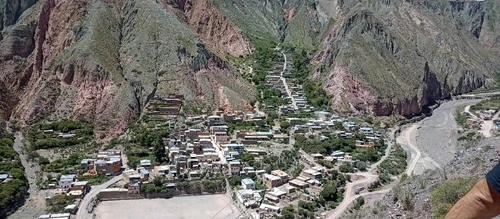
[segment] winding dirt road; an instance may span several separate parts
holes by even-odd
[[[448,139],[455,137],[451,134],[456,131],[456,125],[452,114],[457,107],[479,101],[477,100],[457,100],[451,101],[444,104],[436,110],[433,116],[427,118],[422,121],[415,123],[403,130],[396,140],[398,144],[410,151],[410,159],[407,168],[405,172],[408,176],[414,174],[416,168],[422,171],[426,169],[440,168],[440,163],[436,162],[431,156],[423,155],[419,147],[422,142],[426,149],[435,138],[439,138],[439,143],[434,142],[433,146],[437,145],[441,145],[445,146],[454,143]],[[371,173],[357,174],[364,177],[363,179],[348,183],[344,195],[344,200],[325,218],[332,219],[341,217],[346,209],[347,210],[351,203],[359,197],[377,194],[383,194],[391,191],[392,186],[386,189],[372,192],[367,192],[357,195],[353,194],[353,188],[364,185],[368,185],[377,180],[378,175],[372,172],[374,168],[387,158],[390,152],[390,147],[387,148],[386,154],[380,161],[371,166]],[[432,141],[430,143],[424,141],[418,142],[418,138],[427,138],[430,137]]]
[[[354,188],[359,187],[365,187],[376,181],[378,179],[378,175],[374,173],[375,169],[389,156],[393,145],[392,141],[388,141],[388,146],[383,157],[377,162],[373,164],[369,167],[370,171],[368,172],[351,174],[351,176],[362,176],[363,179],[350,182],[346,183],[346,188],[344,194],[344,198],[342,202],[327,216],[327,219],[331,219],[338,218],[343,214],[345,210],[347,210],[351,203],[359,197],[371,195],[376,194],[381,194],[386,193],[390,191],[390,189],[380,190],[379,191],[367,192],[360,194],[355,194]]]
[[[408,165],[406,172],[407,175],[410,176],[415,168],[421,156],[421,152],[420,151],[414,142],[412,138],[415,135],[411,134],[415,132],[415,131],[419,126],[418,122],[417,124],[414,124],[403,132],[405,133],[401,135],[405,137],[406,142],[398,142],[398,143],[402,144],[406,143],[412,151],[410,161],[410,165]]]

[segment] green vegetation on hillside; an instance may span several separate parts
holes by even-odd
[[[392,150],[388,158],[382,162],[381,163],[377,171],[381,174],[389,174],[395,176],[396,176],[402,173],[406,170],[407,162],[407,155],[405,151],[398,145],[394,145]]]
[[[24,174],[24,168],[21,163],[19,157],[17,153],[13,148],[14,141],[14,137],[11,133],[4,132],[0,138],[0,174],[7,174],[11,176],[10,181],[0,182],[0,218],[5,218],[7,214],[13,211],[17,207],[21,205],[23,201],[27,194],[28,185],[27,180]]]
[[[326,155],[328,155],[337,150],[341,150],[345,152],[352,152],[355,148],[355,143],[354,139],[334,138],[330,138],[326,141],[322,141],[315,139],[306,138],[305,136],[301,135],[296,135],[295,138],[296,141],[294,147],[303,149],[306,152],[310,154],[315,153],[320,153]]]
[[[46,202],[47,210],[50,213],[59,213],[64,212],[65,207],[75,202],[73,196],[61,194],[59,195],[57,195],[51,198]]]
[[[255,162],[253,160],[247,163],[257,169],[264,169],[268,172],[271,172],[273,170],[280,169],[287,172],[291,173],[299,169],[303,168],[303,166],[298,165],[300,158],[300,153],[296,150],[284,150],[278,155],[268,155],[264,156],[260,162]]]
[[[452,180],[441,183],[432,191],[430,201],[431,201],[432,211],[435,218],[440,219],[444,218],[447,213],[455,203],[469,191],[478,180],[474,178],[460,178],[458,179]]]
[[[322,86],[322,83],[309,79],[309,74],[311,70],[310,65],[310,55],[307,51],[303,49],[298,52],[296,48],[292,48],[289,50],[293,52],[293,68],[291,72],[292,77],[297,83],[302,84],[307,97],[312,106],[316,107],[316,108],[325,110],[328,109],[330,102],[330,97],[325,91]]]
[[[484,110],[488,110],[492,109],[495,110],[499,110],[500,108],[500,96],[495,96],[490,99],[484,100],[476,104],[471,106],[470,109],[471,111]]]
[[[65,147],[88,143],[93,139],[93,125],[89,123],[81,121],[62,120],[55,122],[35,125],[31,127],[28,131],[27,138],[30,143],[33,149],[44,149],[60,147]],[[62,138],[64,137],[59,136],[59,133],[68,134],[74,134],[74,137]]]
[[[169,137],[170,133],[169,129],[164,127],[159,129],[149,129],[138,124],[132,127],[132,140],[127,143],[126,152],[128,159],[128,165],[133,168],[134,168],[139,164],[140,160],[147,159],[152,161],[154,165],[158,165],[163,163],[167,163],[170,161],[166,156],[167,151],[160,149],[164,144],[162,139]],[[163,153],[163,156],[160,154]]]
[[[42,165],[43,170],[48,172],[65,173],[76,168],[79,168],[80,161],[86,157],[82,154],[78,154],[74,153],[65,159],[58,159],[53,161],[49,163],[41,162],[47,158],[45,158],[39,157],[39,164]]]

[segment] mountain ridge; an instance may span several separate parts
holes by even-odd
[[[191,107],[207,110],[221,108],[227,111],[248,109],[255,96],[255,88],[239,74],[248,70],[234,63],[234,59],[244,59],[254,53],[255,48],[275,42],[307,51],[311,56],[309,80],[317,81],[330,96],[332,110],[348,113],[367,113],[379,116],[400,115],[410,117],[420,114],[430,105],[452,96],[495,85],[500,65],[500,26],[496,20],[500,13],[500,4],[491,1],[477,2],[456,1],[398,0],[357,1],[351,0],[298,0],[278,1],[258,0],[236,1],[206,0],[149,0],[145,1],[87,0],[70,1],[56,0],[18,0],[1,3],[2,30],[0,40],[2,67],[0,78],[5,90],[9,90],[8,103],[2,105],[5,117],[13,117],[30,124],[42,119],[56,120],[62,118],[81,119],[94,122],[98,135],[115,136],[124,131],[129,123],[141,115],[150,99],[156,95],[183,94]]]

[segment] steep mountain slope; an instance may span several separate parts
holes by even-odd
[[[213,0],[215,7],[218,9],[243,31],[244,34],[255,43],[259,43],[271,40],[284,43],[311,50],[317,47],[326,28],[333,22],[334,10],[334,4],[328,0],[292,0],[282,1],[260,0],[237,0],[233,1],[217,0]]]
[[[90,120],[95,123],[96,133],[103,136],[113,136],[123,131],[130,120],[137,117],[153,95],[183,94],[188,102],[205,103],[206,108],[224,107],[228,109],[242,109],[254,96],[253,88],[239,77],[228,63],[210,51],[238,55],[247,54],[250,50],[250,46],[238,32],[237,28],[233,27],[234,35],[228,41],[228,45],[238,45],[232,49],[225,47],[210,47],[223,38],[212,34],[221,23],[230,29],[223,16],[207,19],[207,25],[201,25],[194,33],[189,25],[196,22],[186,22],[167,8],[168,4],[151,0],[142,1],[92,0],[65,1],[61,0],[43,0],[33,5],[12,25],[5,28],[0,39],[1,57],[1,80],[13,94],[11,108],[17,104],[13,115],[24,121],[30,123],[42,118],[69,118]],[[201,7],[194,7],[190,12],[195,15],[200,14]],[[26,5],[34,1],[21,1],[20,5]],[[197,19],[193,14],[190,19]],[[199,4],[204,1],[195,1]]]
[[[322,43],[323,47],[315,58],[318,67],[314,77],[326,79],[325,88],[333,97],[334,107],[340,110],[359,110],[371,112],[378,115],[400,114],[406,116],[418,114],[427,106],[443,98],[448,98],[452,94],[461,94],[493,83],[495,76],[500,71],[500,62],[495,52],[498,48],[497,42],[496,18],[500,13],[496,2],[458,1],[338,1],[339,16],[335,25]]]
[[[241,28],[244,34],[255,43],[267,40],[273,40],[313,51],[317,51],[312,63],[315,67],[312,77],[323,82],[323,86],[332,97],[333,108],[340,111],[356,112],[362,111],[379,115],[401,114],[407,117],[421,113],[427,106],[451,95],[465,93],[475,89],[493,84],[500,70],[499,51],[500,46],[499,27],[500,5],[497,1],[393,0],[318,0],[296,1],[238,0],[230,1],[214,0],[214,5],[234,23]]]
[[[314,53],[311,78],[319,81],[332,98],[332,108],[341,111],[363,111],[379,115],[399,114],[409,116],[421,113],[427,106],[441,99],[494,84],[500,69],[500,5],[497,1],[395,0],[291,0],[281,1],[259,0],[145,0],[78,0],[74,1],[56,0],[2,0],[0,4],[1,31],[0,38],[0,89],[8,91],[0,97],[0,102],[7,118],[12,111],[15,117],[29,123],[45,118],[53,119],[66,117],[94,121],[97,133],[112,136],[124,130],[128,122],[139,115],[151,97],[157,94],[179,93],[185,95],[187,102],[212,109],[218,107],[233,109],[243,108],[254,97],[254,89],[237,75],[229,62],[225,61],[226,56],[245,56],[252,53],[253,49],[270,41],[291,45]]]

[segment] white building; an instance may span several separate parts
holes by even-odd
[[[71,187],[72,183],[76,181],[76,175],[72,175],[74,174],[70,175],[62,175],[59,181],[59,185],[61,189],[67,189]]]

